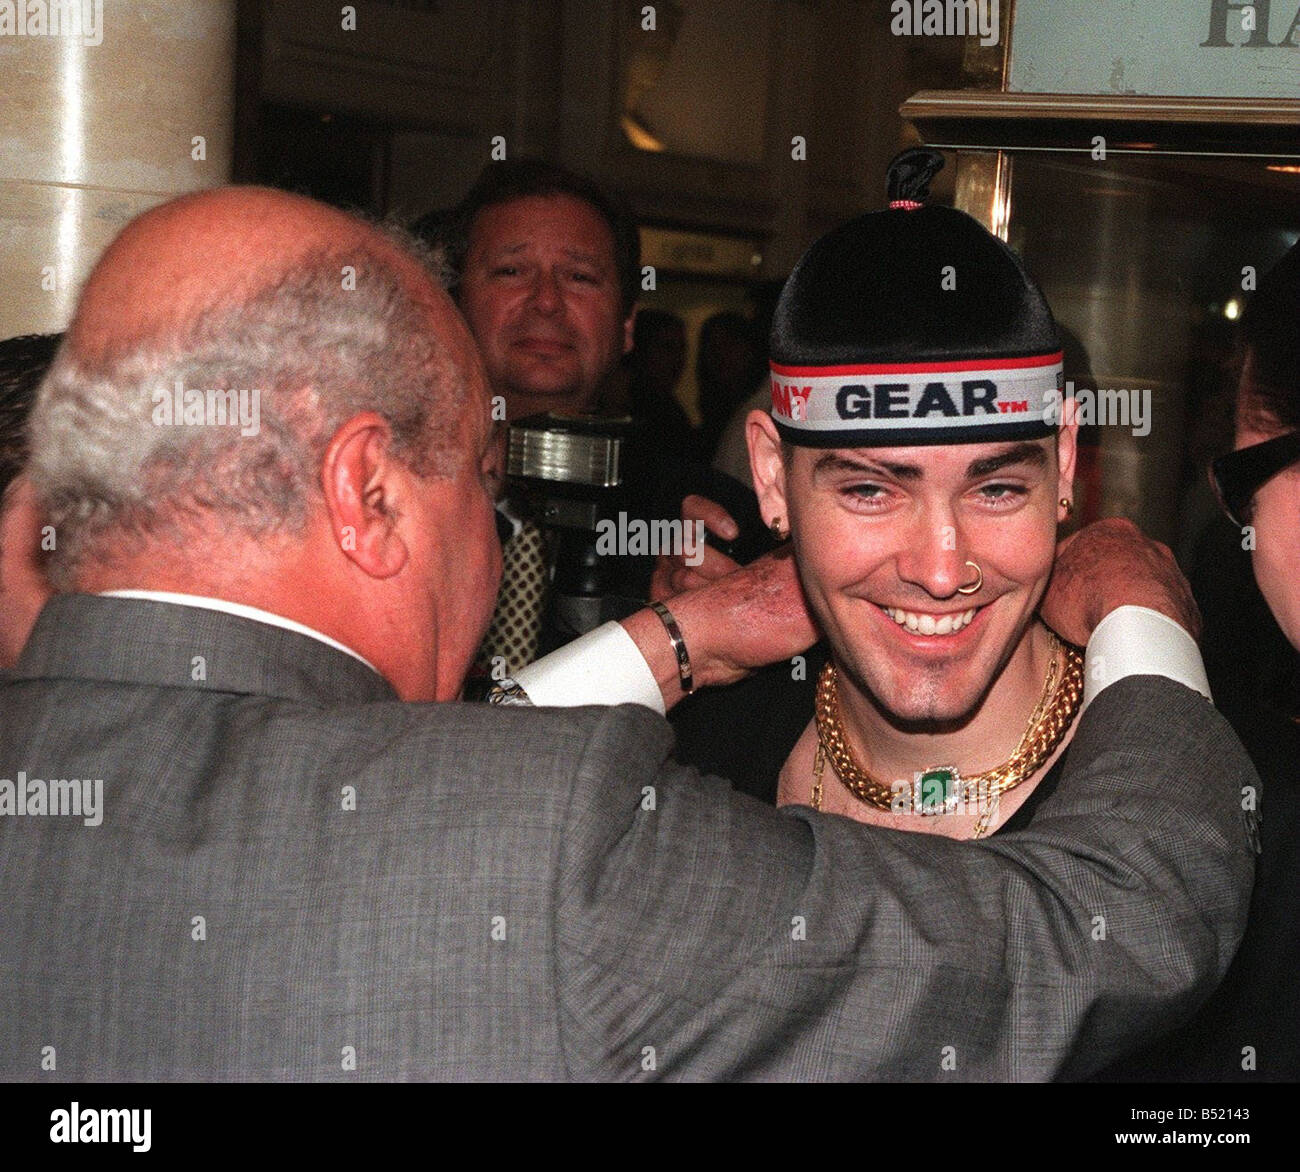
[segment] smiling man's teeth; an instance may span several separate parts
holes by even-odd
[[[885,606],[884,612],[897,623],[910,631],[926,635],[948,635],[957,633],[972,621],[978,607],[955,614],[934,615],[920,612],[912,612]]]

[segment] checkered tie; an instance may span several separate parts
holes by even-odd
[[[501,673],[492,671],[494,657],[501,656],[505,661],[505,675],[510,676],[532,662],[537,656],[548,583],[546,548],[542,529],[532,521],[525,521],[518,533],[506,542],[503,553],[503,574],[495,611],[477,657],[477,663],[483,671],[499,678]]]

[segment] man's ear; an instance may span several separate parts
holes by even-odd
[[[1061,424],[1057,438],[1058,471],[1057,502],[1058,520],[1064,522],[1068,517],[1068,513],[1059,503],[1062,498],[1074,502],[1074,489],[1073,484],[1076,464],[1078,425],[1077,420],[1072,418]]]
[[[639,303],[634,303],[631,308],[623,324],[624,339],[623,344],[623,354],[628,354],[634,347],[634,324],[639,307]]]
[[[322,466],[322,486],[333,533],[341,553],[371,578],[384,579],[399,573],[410,554],[397,526],[398,508],[412,473],[391,451],[391,429],[383,417],[371,411],[352,417],[339,428],[328,445]]]
[[[755,409],[748,416],[746,422],[746,437],[750,454],[751,473],[762,516],[766,524],[770,525],[774,519],[780,518],[784,529],[790,528],[786,491],[786,471],[781,439],[769,413]]]

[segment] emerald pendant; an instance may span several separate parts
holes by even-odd
[[[914,784],[915,806],[921,815],[931,815],[943,813],[958,803],[960,779],[956,766],[929,767],[916,774]]]

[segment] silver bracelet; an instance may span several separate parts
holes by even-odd
[[[692,668],[687,649],[679,626],[671,612],[662,602],[654,601],[649,604],[651,609],[658,615],[669,635],[677,660],[681,687],[684,694],[689,695],[694,689]]]
[[[512,679],[507,679],[493,685],[489,690],[486,697],[487,703],[500,706],[534,706],[523,687]]]

